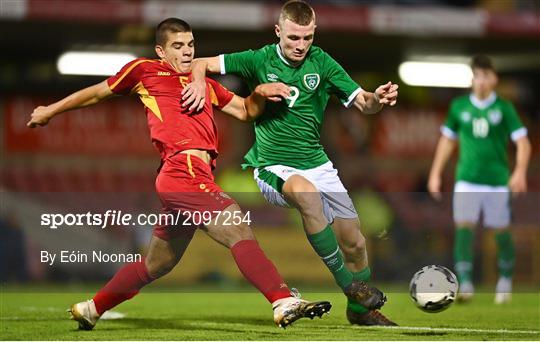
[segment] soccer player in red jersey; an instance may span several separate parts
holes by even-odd
[[[237,265],[244,277],[263,294],[272,305],[276,325],[283,327],[302,317],[320,316],[331,308],[330,302],[310,302],[294,297],[272,263],[261,250],[249,226],[245,223],[233,224],[226,217],[237,216],[244,217],[238,204],[215,183],[212,173],[217,155],[217,129],[213,115],[213,108],[219,108],[225,113],[243,121],[252,119],[262,112],[266,99],[278,101],[289,96],[289,89],[282,83],[262,84],[248,97],[244,99],[230,92],[217,82],[207,77],[204,108],[197,112],[189,111],[181,105],[181,91],[190,80],[191,63],[194,56],[194,39],[189,24],[177,18],[169,18],[160,23],[156,30],[156,52],[160,59],[139,58],[127,64],[115,75],[102,82],[76,92],[53,104],[35,108],[27,125],[32,128],[46,125],[51,118],[63,112],[95,104],[115,95],[137,94],[144,105],[152,140],[161,155],[161,166],[156,181],[156,188],[166,214],[174,211],[208,213],[214,215],[202,227],[207,234],[230,250]],[[91,330],[104,312],[135,296],[141,288],[172,270],[179,261],[193,236],[196,226],[180,226],[164,225],[155,227],[146,258],[141,262],[124,265],[113,277],[92,299],[72,305],[70,312],[81,329]]]

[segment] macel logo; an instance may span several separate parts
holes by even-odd
[[[219,192],[219,195],[224,198],[227,199],[231,199],[231,197],[227,194],[223,192]]]
[[[461,114],[461,118],[463,122],[469,122],[471,119],[471,114],[468,112],[462,112]]]
[[[272,82],[276,82],[278,80],[278,76],[276,74],[270,73],[268,74],[267,75],[268,81]]]
[[[170,76],[170,72],[168,72],[158,71],[157,74],[159,76]]]
[[[319,84],[320,80],[320,78],[319,74],[313,73],[315,74],[308,74],[304,75],[304,84],[311,90],[315,90]]]

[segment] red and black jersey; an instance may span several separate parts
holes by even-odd
[[[144,105],[152,141],[160,153],[162,161],[181,151],[189,149],[207,150],[215,160],[218,153],[217,149],[218,141],[217,129],[213,114],[213,107],[220,109],[227,105],[235,95],[213,79],[206,78],[206,102],[201,112],[188,112],[187,108],[181,108],[181,93],[185,85],[191,81],[191,73],[179,73],[166,61],[140,58],[127,64],[115,75],[106,80],[112,92],[121,95],[132,93],[136,93]]]

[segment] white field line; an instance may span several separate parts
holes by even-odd
[[[520,330],[498,329],[483,329],[467,328],[423,327],[393,326],[371,326],[367,327],[344,325],[325,325],[321,326],[318,326],[318,329],[324,328],[337,329],[347,329],[364,330],[368,329],[375,330],[379,329],[400,330],[425,331],[459,332],[480,333],[507,334],[540,334],[540,330]],[[187,325],[200,326],[223,326],[227,325],[232,326],[246,326],[242,323],[220,322],[222,323],[212,322],[202,322],[188,322]],[[294,330],[294,324],[292,328]]]
[[[483,333],[508,334],[540,334],[540,330],[520,330],[498,329],[486,329],[464,328],[457,328],[435,327],[415,327],[401,326],[367,327],[359,327],[353,326],[357,329],[375,328],[379,328],[395,330],[401,330],[424,331],[433,331],[460,332]]]
[[[362,330],[369,329],[373,330],[378,329],[401,330],[420,331],[431,331],[454,332],[485,333],[502,334],[540,334],[540,330],[520,330],[498,329],[486,329],[464,328],[431,327],[395,326],[373,326],[367,327],[335,325],[325,325],[318,328],[325,327],[335,329],[351,329]],[[222,323],[210,322],[189,322],[188,325],[217,326],[231,325],[234,326],[246,326],[242,323],[220,322]],[[108,320],[121,319],[125,317],[125,314],[113,311],[107,311],[100,319]],[[51,307],[42,308],[34,307],[30,307],[20,307],[25,311],[61,311],[57,308]],[[18,320],[19,317],[6,318],[3,320]]]

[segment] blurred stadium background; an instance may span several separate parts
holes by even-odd
[[[34,107],[55,101],[74,91],[101,81],[105,76],[61,75],[56,62],[67,51],[123,52],[154,58],[153,33],[155,25],[165,17],[177,16],[192,24],[196,40],[196,56],[207,56],[253,48],[276,42],[272,29],[282,2],[118,0],[0,0],[0,81],[1,151],[0,282],[101,281],[111,276],[120,264],[56,264],[53,268],[39,262],[39,251],[82,251],[96,249],[112,252],[142,252],[150,233],[149,227],[125,228],[66,228],[53,230],[40,226],[39,214],[116,210],[157,213],[159,204],[153,188],[158,157],[151,146],[142,109],[136,98],[121,98],[55,118],[46,129],[29,130],[25,126]],[[326,149],[355,200],[369,244],[370,257],[376,280],[406,283],[417,268],[432,263],[452,265],[453,224],[451,218],[451,186],[453,182],[453,167],[447,167],[444,201],[436,204],[426,193],[426,178],[449,99],[468,91],[464,88],[408,86],[398,75],[399,64],[408,61],[466,62],[472,54],[483,53],[493,57],[500,74],[499,94],[513,101],[529,131],[534,153],[529,172],[529,193],[513,201],[518,258],[515,281],[525,284],[540,284],[540,99],[540,12],[536,0],[486,0],[428,1],[415,0],[337,1],[311,1],[317,13],[316,44],[331,54],[368,91],[391,79],[401,85],[398,106],[374,116],[362,116],[343,109],[335,99],[330,103],[322,136]],[[308,246],[296,213],[265,204],[249,172],[241,172],[239,164],[254,139],[251,127],[216,114],[221,136],[216,180],[252,213],[254,231],[263,247],[290,283],[332,284],[331,276]],[[197,283],[238,284],[242,280],[227,252],[199,231],[179,267],[159,282],[172,285]],[[496,280],[495,245],[485,230],[477,233],[476,280],[492,286]],[[217,77],[232,90],[246,95],[247,88],[235,77]]]

